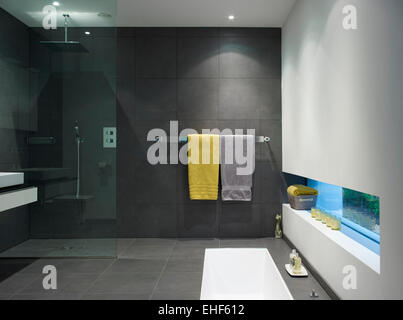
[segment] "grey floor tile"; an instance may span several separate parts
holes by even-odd
[[[50,265],[55,266],[56,268],[60,267],[63,262],[64,259],[41,259],[34,261],[34,262],[23,269],[19,271],[19,274],[35,274],[39,276],[43,275],[42,271],[45,266]]]
[[[0,254],[0,257],[20,257],[18,258],[28,257],[53,258],[58,257],[62,258],[69,257],[81,257],[85,258],[90,257],[115,257],[118,247],[118,239],[106,238],[104,239],[32,239],[24,242]]]
[[[130,293],[151,294],[160,276],[160,273],[134,273],[130,274],[110,274],[102,275],[94,284],[89,290],[88,293]]]
[[[155,246],[137,245],[133,245],[126,250],[120,255],[119,259],[167,259],[171,254],[173,247],[167,246]]]
[[[171,247],[175,246],[175,245],[177,241],[176,239],[172,239],[154,238],[137,238],[134,244],[135,246],[139,245],[160,246],[171,246]]]
[[[111,266],[115,259],[64,259],[58,268],[59,275],[74,274],[78,274],[82,273],[87,274],[98,274],[102,273],[110,266]]]
[[[219,248],[219,240],[217,239],[178,239],[176,245],[176,247],[194,247],[213,248]]]
[[[134,244],[136,240],[136,238],[119,238],[118,240],[117,238],[117,243],[118,247],[128,247]]]
[[[48,292],[50,293],[29,294],[19,294],[15,295],[10,299],[13,300],[78,300],[80,299],[82,295],[81,294],[73,293],[67,293]]]
[[[259,239],[220,239],[220,247],[223,248],[264,248],[265,246],[262,239],[258,238]]]
[[[15,274],[7,279],[0,283],[0,294],[15,294],[22,290],[23,289],[28,286],[38,278],[38,276],[37,275],[29,274]]]
[[[164,272],[203,272],[204,259],[180,259],[170,258],[164,270]]]
[[[57,277],[57,289],[53,290],[45,290],[43,286],[43,278],[41,277],[19,292],[19,294],[62,294],[79,293],[83,294],[92,286],[99,275],[97,274],[69,274],[69,275]]]
[[[114,273],[128,273],[151,272],[155,272],[157,273],[162,271],[166,263],[166,259],[158,260],[160,259],[118,259],[106,270],[105,274]]]
[[[206,248],[202,247],[180,246],[181,247],[176,246],[173,250],[170,258],[174,258],[179,259],[177,258],[186,259],[204,259],[204,256]]]
[[[80,299],[85,300],[149,300],[150,296],[149,294],[144,294],[138,293],[140,294],[86,294]]]
[[[9,300],[10,299],[12,295],[10,295],[0,294],[0,300],[4,300],[2,301],[6,300]]]
[[[200,300],[200,291],[198,292],[184,292],[171,291],[167,292],[157,292],[152,295],[151,300]]]
[[[201,288],[202,277],[202,273],[194,272],[164,272],[161,277],[155,290],[155,293],[160,292],[200,292]]]

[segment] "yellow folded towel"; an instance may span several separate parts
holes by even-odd
[[[318,195],[318,191],[316,189],[312,188],[302,185],[291,185],[287,190],[288,194],[295,196],[310,195]]]
[[[220,143],[219,135],[188,135],[188,173],[190,193],[190,200],[217,200],[218,198],[219,161],[219,141]]]

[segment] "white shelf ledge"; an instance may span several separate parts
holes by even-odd
[[[0,212],[6,211],[11,209],[29,204],[37,201],[37,190],[38,189],[35,187],[24,189],[1,193],[0,194]]]
[[[380,272],[380,256],[375,253],[351,238],[339,231],[332,230],[322,223],[312,218],[309,211],[295,210],[291,208],[289,204],[283,204],[286,214],[292,214],[311,226],[315,230],[319,232],[326,237],[355,257],[379,274]]]
[[[20,185],[24,183],[24,173],[4,172],[0,172],[0,188],[10,187],[13,186]]]

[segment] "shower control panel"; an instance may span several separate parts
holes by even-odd
[[[103,130],[103,147],[106,148],[116,148],[117,134],[117,132],[116,127],[104,127]]]

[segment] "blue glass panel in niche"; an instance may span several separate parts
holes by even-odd
[[[342,223],[341,232],[363,245],[375,253],[380,254],[380,206],[379,197],[345,188],[310,179],[308,179],[308,186],[315,188],[320,192],[317,201],[317,207],[324,211],[330,212],[341,217]]]

